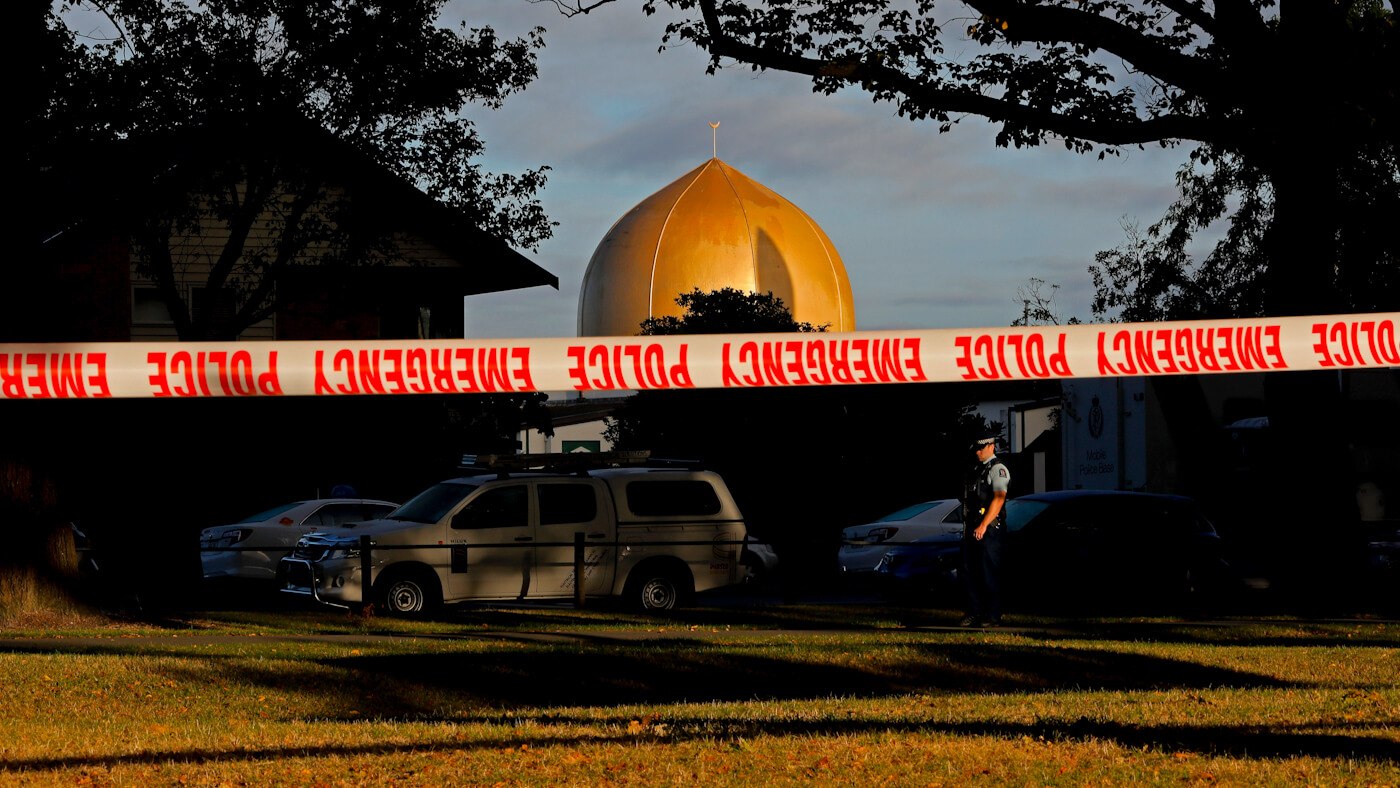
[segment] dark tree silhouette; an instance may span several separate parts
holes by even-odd
[[[1273,206],[1260,239],[1265,264],[1260,285],[1263,307],[1271,315],[1311,314],[1395,307],[1400,294],[1347,285],[1377,265],[1396,266],[1393,250],[1379,257],[1343,236],[1355,203],[1347,195],[1350,178],[1363,205],[1376,198],[1375,186],[1392,199],[1397,190],[1400,66],[1393,10],[1380,0],[1328,2],[1241,0],[969,0],[905,4],[879,0],[664,0],[690,17],[668,25],[662,43],[691,42],[712,54],[711,71],[728,62],[807,75],[821,94],[853,86],[893,105],[903,117],[936,122],[943,131],[973,116],[995,123],[997,145],[1019,147],[1058,142],[1071,150],[1115,155],[1123,146],[1186,144],[1208,160],[1229,160],[1267,184]],[[552,0],[567,13],[585,13],[612,1]],[[657,0],[643,0],[644,11],[655,12]]]
[[[82,193],[121,182],[124,201],[142,203],[129,219],[138,270],[157,284],[181,339],[230,339],[276,310],[280,283],[293,266],[358,264],[392,261],[402,253],[396,227],[375,220],[383,206],[368,207],[380,185],[344,183],[347,155],[366,158],[507,243],[532,249],[553,231],[535,195],[545,185],[545,167],[516,175],[493,175],[480,170],[482,141],[462,111],[472,106],[494,109],[536,76],[535,51],[543,45],[539,28],[516,40],[500,40],[491,28],[451,30],[436,22],[446,0],[210,0],[196,4],[164,0],[73,2],[73,10],[101,13],[116,32],[106,41],[72,27],[75,16],[65,5],[49,7],[37,51],[43,90],[25,123],[27,164],[34,173],[68,175],[54,186],[55,198],[81,204]],[[203,304],[186,304],[178,280],[198,274]]]

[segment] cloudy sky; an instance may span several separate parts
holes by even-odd
[[[800,77],[733,66],[707,77],[705,55],[689,46],[658,52],[665,19],[643,16],[639,2],[624,0],[581,17],[563,18],[552,4],[509,0],[459,0],[448,5],[448,16],[514,36],[536,25],[546,28],[537,81],[499,110],[472,113],[485,139],[488,170],[516,172],[545,163],[553,168],[542,202],[559,227],[533,258],[560,278],[560,291],[543,288],[468,298],[468,337],[572,336],[575,332],[578,290],[591,253],[615,220],[646,197],[711,156],[711,122],[719,120],[718,156],[799,206],[820,224],[839,250],[851,279],[859,329],[935,328],[1008,325],[1019,313],[1015,292],[1033,276],[1062,285],[1055,301],[1062,315],[1088,317],[1091,289],[1087,268],[1095,252],[1123,242],[1122,217],[1138,217],[1144,226],[1158,219],[1175,194],[1173,176],[1186,150],[1135,149],[1101,161],[1053,146],[1021,151],[995,148],[993,126],[973,117],[941,136],[933,123],[912,123],[856,91],[821,97]]]

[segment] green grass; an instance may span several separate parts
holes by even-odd
[[[755,785],[1217,784],[1400,785],[1400,625],[1381,621],[1320,623],[1275,619],[1218,626],[1148,619],[1012,620],[1048,633],[902,631],[892,627],[901,614],[882,609],[795,607],[760,611],[695,611],[666,622],[603,611],[469,611],[437,621],[407,623],[338,615],[220,614],[168,629],[114,630],[80,650],[0,651],[0,785],[610,785]],[[305,632],[352,634],[392,630],[409,637],[321,642],[276,637]],[[120,634],[163,632],[262,636],[131,640]],[[524,642],[521,631],[567,634],[564,642]],[[641,640],[610,638],[608,629],[642,631]],[[764,623],[807,633],[764,632]]]

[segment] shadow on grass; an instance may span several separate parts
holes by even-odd
[[[491,644],[482,650],[356,656],[264,662],[216,656],[193,656],[196,661],[215,660],[221,677],[234,683],[299,694],[307,721],[342,715],[347,708],[373,709],[377,719],[437,719],[489,709],[507,710],[719,702],[816,700],[834,697],[884,697],[910,694],[1005,693],[1065,690],[1145,690],[1290,687],[1299,685],[1252,673],[1156,656],[1099,650],[985,643],[910,644],[866,658],[870,652],[852,644],[800,645],[788,656],[781,645],[666,640],[606,645],[571,644]],[[206,667],[163,667],[162,677],[186,683],[207,680]]]
[[[546,650],[499,650],[462,654],[391,655],[327,660],[322,664],[350,671],[373,685],[404,689],[391,695],[402,705],[395,714],[435,713],[411,703],[416,685],[458,693],[484,706],[500,708],[583,706],[601,707],[648,703],[815,699],[836,696],[882,696],[921,692],[1023,692],[1073,688],[1139,689],[1284,686],[1284,682],[1251,673],[1152,656],[1082,649],[990,644],[915,645],[895,659],[861,660],[859,648],[849,657],[840,653],[848,645],[834,645],[818,660],[773,656],[774,646],[717,645],[703,642],[657,641],[623,647],[560,646]]]
[[[0,773],[176,763],[195,766],[220,763],[267,762],[289,759],[400,755],[409,753],[470,752],[507,749],[526,744],[535,749],[593,744],[671,744],[692,741],[724,741],[761,736],[842,736],[870,734],[981,736],[1012,740],[1027,737],[1057,744],[1096,740],[1134,749],[1144,748],[1246,759],[1309,757],[1325,759],[1366,759],[1385,765],[1400,762],[1394,742],[1370,736],[1311,732],[1310,726],[1237,726],[1133,725],[1084,719],[1067,723],[1008,723],[996,722],[930,723],[875,720],[753,722],[749,720],[667,717],[662,720],[672,732],[662,736],[622,734],[611,736],[555,736],[543,735],[490,738],[468,743],[450,742],[245,748],[232,752],[211,752],[200,749],[152,751],[120,755],[15,759],[0,764]],[[543,717],[538,722],[547,725],[598,725],[594,718]],[[1328,728],[1361,731],[1378,727],[1372,724],[1337,724]],[[500,720],[468,720],[464,722],[496,722]],[[449,722],[460,724],[465,721],[456,717]]]

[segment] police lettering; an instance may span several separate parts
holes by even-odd
[[[1044,336],[1039,333],[1023,334],[1005,334],[955,337],[954,345],[960,351],[955,360],[957,366],[963,370],[961,377],[967,380],[990,380],[1008,378],[1040,378],[1072,376],[1066,356],[1066,334],[1058,333],[1057,349],[1047,355]]]
[[[100,398],[111,397],[107,373],[107,353],[15,353],[0,355],[0,398]]]
[[[1138,375],[1282,369],[1289,368],[1280,352],[1280,325],[1255,325],[1230,328],[1141,329],[1098,332],[1097,340],[1097,370],[1100,375]]]
[[[927,380],[922,364],[919,338],[872,339],[753,341],[741,343],[736,351],[731,343],[725,342],[722,349],[722,385],[726,387],[752,387],[774,385],[817,385],[865,383],[915,382]]]
[[[1400,351],[1397,347],[1397,340],[1394,320],[1376,320],[1357,321],[1313,324],[1310,329],[1316,341],[1312,348],[1321,367],[1379,366],[1400,366]]]
[[[154,397],[206,397],[220,394],[224,396],[282,395],[283,391],[278,374],[278,351],[257,352],[259,363],[255,365],[253,351],[240,350],[231,353],[222,351],[208,352],[194,352],[184,351],[147,353],[146,362],[152,369],[147,379]]]
[[[571,363],[567,371],[575,390],[592,390],[694,388],[688,364],[689,344],[679,345],[678,357],[673,364],[666,361],[663,345],[653,343],[645,345],[640,344],[573,346],[566,348]]]
[[[502,347],[498,348],[395,348],[353,351],[347,348],[332,352],[317,350],[314,361],[314,394],[395,394],[418,393],[485,393],[535,390],[530,367],[530,349],[526,347]]]

